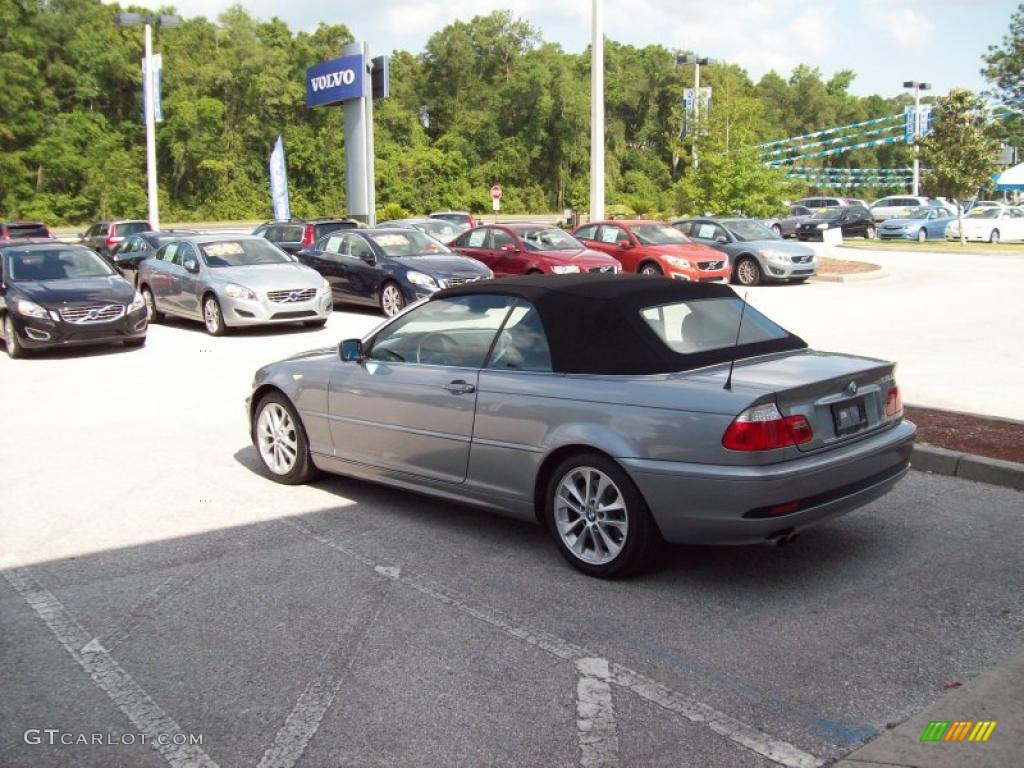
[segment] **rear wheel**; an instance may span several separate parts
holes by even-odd
[[[875,230],[874,226],[870,225],[865,228],[864,238],[869,240],[875,238]]]
[[[144,285],[141,290],[147,311],[148,322],[155,323],[162,321],[163,315],[156,307],[154,296],[149,286]]]
[[[660,266],[654,263],[648,262],[641,266],[639,272],[640,274],[649,275],[660,276],[664,274]]]
[[[254,413],[252,424],[252,433],[259,457],[273,480],[283,484],[293,485],[308,482],[318,473],[311,459],[307,437],[300,420],[288,399],[279,392],[271,392],[260,401]]]
[[[4,338],[8,356],[13,359],[19,359],[25,357],[25,350],[20,341],[14,328],[13,323],[9,315],[5,315],[3,320]]]
[[[745,286],[751,286],[758,285],[762,279],[762,272],[760,267],[756,260],[748,255],[740,259],[735,268],[735,275],[738,283]]]
[[[990,234],[989,241],[991,243],[996,244],[1000,242],[1000,233],[998,229],[994,229]]]
[[[782,233],[781,225],[777,224],[773,224],[771,227],[772,230],[776,235],[781,237]]]
[[[927,231],[923,228],[921,228],[918,233],[917,238],[918,242],[925,242],[927,239]]]
[[[221,336],[225,335],[226,331],[223,315],[217,299],[213,294],[208,294],[204,297],[203,304],[203,310],[204,324],[208,333],[213,336]]]
[[[652,560],[659,543],[658,533],[643,498],[627,474],[613,461],[603,455],[582,453],[565,459],[552,474],[546,490],[546,522],[561,554],[571,565],[588,575],[607,578],[623,576],[635,571]]]
[[[380,293],[379,301],[381,309],[386,317],[392,317],[401,312],[405,305],[405,299],[400,288],[396,283],[389,281],[382,286]]]

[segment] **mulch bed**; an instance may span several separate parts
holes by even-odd
[[[925,408],[906,406],[904,415],[918,426],[917,442],[961,452],[1010,461],[1024,463],[1024,422]]]
[[[828,257],[819,257],[819,273],[834,274],[841,274],[864,273],[880,270],[880,266],[875,264],[863,262],[842,260]]]

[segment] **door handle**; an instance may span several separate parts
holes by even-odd
[[[467,394],[475,392],[475,386],[466,382],[463,380],[456,380],[444,385],[443,388],[453,394],[458,395]]]

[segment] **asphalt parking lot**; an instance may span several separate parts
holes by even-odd
[[[714,766],[817,765],[837,758],[942,696],[944,686],[966,680],[1024,650],[1024,614],[1021,494],[1010,490],[913,472],[892,494],[783,548],[672,548],[658,568],[638,579],[609,583],[586,578],[567,567],[540,529],[463,507],[335,477],[303,487],[279,487],[262,476],[247,437],[243,403],[253,371],[265,361],[360,334],[379,320],[373,313],[336,312],[324,330],[250,331],[215,339],[187,322],[153,327],[142,350],[83,350],[15,362],[0,357],[6,438],[0,444],[0,664],[0,762],[5,766],[577,765]],[[838,290],[865,287],[808,285],[752,290],[750,299],[816,344],[825,334],[772,310],[775,303],[799,319],[797,300],[847,313]],[[141,734],[162,734],[168,744],[141,744]]]

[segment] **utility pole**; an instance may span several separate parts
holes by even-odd
[[[698,147],[700,113],[701,107],[700,66],[716,64],[716,60],[706,57],[702,57],[695,54],[683,54],[676,57],[676,64],[695,64],[694,83],[693,119],[692,121],[693,129],[692,133],[693,137],[692,151],[693,169],[699,168]]]
[[[602,0],[593,0],[592,4],[591,109],[591,175],[590,198],[590,221],[599,221],[605,219],[605,197],[604,180],[605,172],[604,85],[603,68],[604,64],[603,45],[603,23]]]
[[[906,81],[902,84],[904,88],[913,88],[915,96],[915,104],[913,128],[914,149],[912,193],[915,197],[919,195],[920,177],[919,146],[917,141],[919,124],[920,102],[920,95],[921,91],[932,89],[929,83],[917,81]]]
[[[147,160],[147,179],[149,222],[152,230],[160,230],[157,178],[157,171],[155,137],[155,101],[154,72],[152,52],[152,31],[151,24],[147,22],[144,27],[145,74],[144,79],[144,99],[146,134]]]

